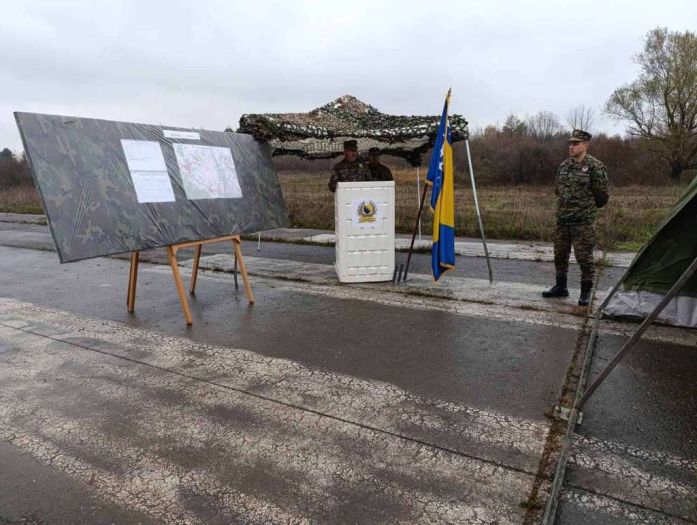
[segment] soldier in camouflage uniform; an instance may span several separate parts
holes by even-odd
[[[381,163],[380,160],[381,150],[377,147],[371,147],[368,152],[368,166],[371,176],[371,180],[378,181],[394,181],[393,176],[389,167]]]
[[[601,162],[587,153],[591,135],[585,131],[574,129],[568,142],[570,158],[561,163],[557,171],[555,192],[558,198],[556,215],[557,221],[554,243],[554,258],[556,274],[556,285],[549,290],[543,292],[543,297],[568,297],[567,280],[570,253],[572,245],[581,270],[581,293],[578,304],[582,306],[588,306],[595,273],[593,253],[596,240],[595,224],[597,209],[605,206],[609,199],[607,170]]]
[[[333,167],[331,176],[328,184],[330,192],[335,192],[337,183],[340,182],[347,182],[368,181],[372,180],[368,167],[366,163],[358,159],[357,140],[348,140],[344,142],[344,158]]]

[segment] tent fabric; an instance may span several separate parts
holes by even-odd
[[[664,221],[657,232],[636,257],[623,281],[624,289],[638,291],[643,290],[664,295],[678,279],[697,256],[697,179],[695,179]],[[697,297],[697,275],[694,275],[678,294]]]
[[[697,178],[695,178],[654,235],[639,252],[631,264],[623,278],[619,289],[604,308],[606,315],[622,317],[645,317],[650,313],[690,265],[697,257]],[[697,274],[692,276],[674,298],[670,301],[658,319],[669,324],[688,327],[697,327]]]
[[[246,114],[241,117],[238,132],[251,134],[257,139],[270,142],[274,155],[294,155],[310,160],[334,158],[342,154],[344,141],[352,138],[357,140],[359,151],[366,151],[371,147],[379,147],[383,154],[404,158],[413,166],[421,165],[422,157],[434,144],[438,129],[440,116],[399,116],[386,114],[350,95],[346,95],[307,113],[288,113]],[[450,115],[449,121],[453,134],[453,141],[464,140],[467,136],[467,122],[461,115]]]
[[[663,299],[664,295],[645,291],[624,290],[616,293],[605,308],[604,313],[612,317],[624,317],[642,319],[648,316]],[[669,301],[657,318],[658,322],[676,326],[689,327],[697,327],[697,298],[679,295]]]

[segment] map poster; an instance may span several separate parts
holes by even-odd
[[[231,198],[242,198],[242,193],[230,148],[176,143],[173,145],[179,168],[185,193],[189,200],[204,199]]]

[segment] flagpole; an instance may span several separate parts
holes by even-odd
[[[469,132],[467,129],[467,135],[465,141],[467,155],[470,175],[474,201],[481,237],[487,262],[489,278],[490,283],[493,283],[493,274],[483,224],[479,207],[476,186],[469,144]]]
[[[403,280],[406,282],[414,244],[417,232],[420,228],[420,221],[424,203],[428,186],[425,182],[421,198],[416,223],[412,237],[405,267]],[[446,121],[449,111],[449,105],[451,93],[451,89],[450,87],[446,95]],[[417,184],[421,183],[417,177]]]
[[[417,196],[417,204],[419,201],[419,195],[421,194],[420,185],[420,168],[418,165],[416,168]],[[422,239],[421,222],[419,218],[418,223],[418,235],[419,241],[421,244]]]

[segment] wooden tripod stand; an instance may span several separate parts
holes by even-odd
[[[166,246],[169,263],[171,267],[181,306],[187,325],[191,325],[193,321],[190,308],[185,294],[183,280],[180,273],[176,257],[178,250],[190,247],[196,247],[189,290],[192,296],[195,292],[202,245],[219,242],[232,241],[236,264],[238,261],[247,299],[250,304],[255,301],[248,275],[241,251],[241,241],[239,235],[230,235],[199,241],[192,241]],[[129,313],[134,313],[135,305],[139,259],[139,251],[132,252],[127,297],[127,308]]]

